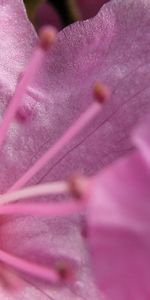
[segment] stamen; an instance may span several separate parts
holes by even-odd
[[[17,200],[19,200],[32,197],[48,195],[50,194],[69,193],[70,191],[70,184],[67,182],[63,181],[61,182],[55,182],[37,185],[22,189],[15,192],[9,193],[7,193],[0,195],[0,205],[16,201]]]
[[[94,87],[94,91],[93,89],[95,99],[102,104],[106,102],[109,98],[110,96],[110,92],[107,86],[104,85],[99,83],[96,83]]]
[[[62,217],[67,216],[71,214],[79,213],[85,207],[86,203],[85,199],[87,198],[82,195],[86,194],[86,190],[89,182],[88,179],[80,176],[74,176],[67,182],[57,182],[44,184],[33,186],[19,190],[15,192],[7,193],[0,196],[0,215],[6,214],[7,215],[33,215],[37,216]],[[7,204],[17,200],[26,199],[37,196],[50,194],[51,193],[57,194],[60,193],[71,193],[74,197],[73,201],[69,201],[59,203],[55,202],[49,203],[44,203],[17,204],[19,203],[11,204]],[[79,199],[82,201],[75,201]]]
[[[74,275],[75,268],[76,270],[75,265],[73,268],[72,264],[69,264],[69,261],[61,261],[61,260],[57,262],[56,265],[56,269],[58,272],[61,280],[63,281],[67,281],[71,279],[73,279],[75,274]]]
[[[60,279],[59,273],[54,269],[52,268],[48,268],[44,266],[37,265],[36,263],[32,263],[23,259],[10,254],[2,250],[0,250],[0,261],[1,261],[14,268],[17,270],[18,270],[41,279],[44,280],[54,283],[57,283]]]
[[[19,188],[26,184],[39,170],[43,168],[46,163],[56,156],[56,154],[80,132],[87,124],[91,122],[100,111],[102,109],[102,105],[101,104],[105,101],[100,101],[100,103],[96,102],[92,103],[89,107],[79,118],[63,135],[43,156],[19,179],[8,191],[14,191],[14,190]]]
[[[51,38],[52,39],[48,38],[48,33],[44,34],[44,30],[41,36],[41,46],[36,49],[27,68],[26,69],[23,76],[21,80],[17,86],[15,93],[10,103],[2,121],[0,128],[0,146],[1,146],[4,140],[9,126],[11,122],[15,116],[19,107],[20,103],[26,92],[27,88],[31,83],[42,62],[44,57],[45,57],[45,48],[44,44],[49,45],[51,45],[54,40],[54,30],[50,31],[52,30],[50,29],[49,37],[51,34]]]
[[[84,177],[80,175],[74,175],[69,179],[70,189],[70,190],[73,195],[77,200],[81,200],[84,196],[86,192],[88,185],[89,181],[88,178]]]
[[[40,47],[41,46],[43,50],[48,50],[52,44],[53,45],[56,41],[57,33],[58,33],[56,28],[52,26],[45,26],[41,28],[39,32],[40,43]]]

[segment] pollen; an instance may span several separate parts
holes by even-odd
[[[69,182],[70,190],[73,195],[75,198],[75,199],[79,200],[83,199],[83,197],[86,191],[88,184],[88,180],[87,178],[80,175],[74,175],[70,177]]]
[[[40,42],[40,46],[41,46],[43,50],[48,50],[56,41],[57,36],[57,32],[56,28],[55,28],[51,26],[44,26],[44,27],[40,29],[39,34]]]
[[[108,87],[100,83],[96,83],[94,87],[93,92],[95,99],[102,104],[106,103],[109,98],[110,98],[110,92],[108,88]]]

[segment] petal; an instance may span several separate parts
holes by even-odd
[[[23,5],[22,0],[16,0],[12,6],[12,0],[5,0],[7,1],[0,0],[0,29],[1,27],[0,34],[0,70],[1,68],[0,76],[1,98],[3,100],[1,104],[1,112],[3,107],[2,104],[6,104],[6,98],[3,98],[5,95],[10,97],[10,92],[14,92],[15,85],[19,75],[23,70],[29,59],[31,55],[33,47],[36,41],[36,36],[31,24],[27,20],[25,9]]]
[[[92,265],[96,278],[99,287],[108,298],[116,300],[128,300],[133,299],[139,300],[143,299],[148,300],[150,296],[149,280],[150,272],[149,264],[150,256],[150,242],[149,238],[150,218],[150,172],[144,161],[138,153],[134,153],[129,157],[122,159],[111,166],[98,175],[94,178],[93,186],[90,193],[90,200],[88,210],[88,223],[89,231],[88,240]]]

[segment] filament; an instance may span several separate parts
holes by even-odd
[[[35,263],[30,262],[23,259],[10,254],[2,250],[0,250],[0,261],[18,270],[23,272],[41,279],[49,281],[53,283],[54,283],[58,282],[59,278],[59,276],[55,269],[46,267],[45,266],[41,266]]]
[[[67,201],[69,202],[55,203],[40,203],[20,204],[16,203],[12,204],[8,204],[0,206],[0,215],[29,215],[41,217],[63,217],[81,212],[85,206],[85,205],[84,201]]]
[[[32,197],[48,195],[53,194],[65,193],[70,192],[70,190],[69,183],[64,181],[56,182],[41,184],[29,187],[19,190],[12,192],[7,193],[0,195],[0,205],[16,201],[17,200],[19,200]]]

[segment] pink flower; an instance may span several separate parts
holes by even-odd
[[[131,145],[129,138],[129,132],[139,117],[143,115],[149,107],[149,74],[148,70],[149,50],[149,35],[143,33],[147,32],[150,24],[150,5],[148,1],[113,1],[106,5],[94,19],[81,23],[77,23],[60,32],[55,46],[46,53],[42,47],[34,49],[38,41],[33,28],[27,20],[21,0],[16,0],[14,4],[9,0],[4,1],[0,0],[1,25],[0,38],[0,59],[1,71],[0,76],[1,98],[1,116],[2,122],[0,134],[0,143],[4,140],[7,128],[17,109],[17,117],[10,127],[1,152],[0,191],[4,192],[20,188],[25,184],[35,184],[52,180],[63,180],[57,187],[57,191],[69,191],[68,186],[64,181],[73,171],[78,169],[87,175],[93,174],[101,167],[108,164],[123,154],[129,152]],[[1,261],[21,271],[29,270],[29,275],[40,275],[40,265],[45,266],[41,271],[45,278],[53,264],[53,259],[67,258],[72,266],[77,266],[76,279],[70,289],[64,284],[61,290],[55,286],[50,288],[27,276],[26,290],[20,298],[27,299],[46,299],[52,296],[56,299],[70,299],[83,298],[98,299],[97,292],[88,269],[87,255],[78,226],[78,220],[62,219],[48,219],[51,213],[48,209],[49,205],[44,196],[39,201],[39,203],[15,204],[1,206],[1,213],[14,215],[20,212],[21,216],[15,217],[1,217]],[[96,115],[100,109],[96,103],[91,104],[93,84],[96,80],[108,86],[112,93],[111,101],[106,105],[101,115]],[[67,146],[62,148],[70,138],[75,136],[75,131],[78,131],[95,116],[93,123]],[[66,132],[56,150],[54,145],[50,151],[49,147],[65,132]],[[80,204],[69,203],[70,207],[66,206],[69,211],[80,210]],[[76,122],[74,127],[66,131],[85,109],[87,112]],[[35,263],[35,266],[29,264],[23,265],[23,261],[19,262],[18,258]],[[8,273],[13,274],[7,270],[0,276],[8,281]],[[61,208],[57,204],[53,206],[62,216]],[[1,198],[1,202],[8,200],[6,192]],[[44,152],[48,151],[42,160],[38,160]],[[2,289],[1,294],[3,298],[7,297]],[[11,194],[11,200],[16,200],[15,196]],[[18,100],[22,101],[18,110]],[[42,187],[42,195],[47,187]],[[27,217],[22,216],[27,213],[32,215]],[[21,88],[18,82],[22,77]],[[31,64],[27,67],[32,55]],[[18,272],[13,276],[18,278]],[[60,150],[59,155],[53,156]],[[9,102],[11,106],[6,110]],[[54,275],[58,275],[53,268]],[[50,189],[56,188],[50,185]],[[21,192],[26,194],[27,190]],[[15,256],[13,260],[11,255]]]

